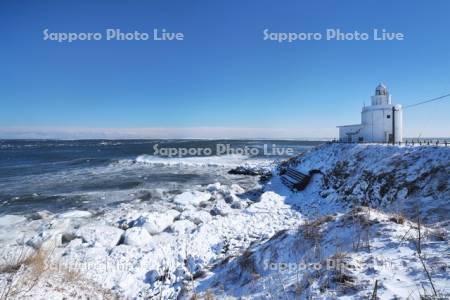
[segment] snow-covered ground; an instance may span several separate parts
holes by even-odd
[[[319,298],[366,299],[417,299],[436,295],[444,299],[450,297],[450,277],[447,273],[450,257],[448,236],[450,201],[450,149],[442,147],[396,147],[392,146],[325,144],[279,166],[271,180],[256,190],[245,190],[236,184],[225,185],[220,183],[195,187],[172,196],[165,201],[151,202],[138,199],[110,208],[92,211],[71,211],[55,214],[44,211],[23,216],[7,215],[0,217],[0,299],[120,298],[141,299],[188,299],[194,296],[209,299],[245,298],[252,299],[315,299]],[[289,165],[303,171],[320,170],[304,191],[293,193],[281,184],[278,170]]]

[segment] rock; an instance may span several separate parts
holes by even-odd
[[[130,228],[130,223],[129,225],[126,219],[122,219],[124,220],[119,220],[116,224],[118,227],[119,228],[123,230],[126,230]]]
[[[234,201],[230,206],[231,208],[236,209],[241,209],[242,207],[241,202],[239,201]]]
[[[272,178],[272,174],[270,173],[266,174],[260,175],[259,182],[263,184],[267,182]]]
[[[228,174],[237,175],[258,176],[260,176],[259,181],[262,183],[267,182],[272,176],[272,175],[271,171],[266,168],[262,167],[237,166],[239,167],[232,169],[228,172]]]
[[[224,197],[224,201],[229,204],[231,204],[234,200],[232,195],[230,194],[231,195],[227,195]]]
[[[92,213],[91,213],[87,211],[78,210],[74,210],[72,211],[68,211],[70,212],[63,213],[58,216],[61,218],[88,218],[92,217]]]
[[[1,217],[0,218],[0,226],[11,226],[26,221],[26,219],[24,216],[16,215],[5,215]]]
[[[202,201],[199,205],[200,208],[206,208],[210,206],[211,204],[211,202],[209,202],[212,201],[216,200],[215,199],[213,196],[212,198],[210,198],[210,201],[203,201],[203,203]]]
[[[237,175],[245,175],[252,176],[265,175],[269,173],[270,171],[265,168],[256,167],[250,166],[239,166],[237,167],[232,169],[228,171],[228,174]]]
[[[219,211],[215,206],[214,208],[210,210],[210,215],[215,216],[220,215]]]
[[[145,275],[145,277],[144,281],[149,284],[151,284],[155,283],[155,282],[160,280],[161,276],[157,270],[150,270],[152,271],[148,271]]]
[[[240,201],[240,198],[235,195],[236,194],[231,193],[229,194],[224,197],[224,201],[229,204],[231,204],[231,203]]]
[[[254,171],[250,169],[240,166],[237,167],[232,169],[228,171],[228,174],[235,175],[244,175],[255,176],[259,175]]]
[[[141,227],[134,227],[127,229],[124,234],[124,244],[132,246],[147,246],[151,245],[152,239],[151,235],[149,233],[145,228]]]
[[[61,244],[66,244],[75,239],[76,238],[74,234],[70,233],[63,233],[61,236]]]
[[[188,191],[190,192],[185,192],[179,195],[175,196],[174,201],[177,204],[181,205],[186,206],[190,205],[197,206],[203,201],[207,201],[211,198],[211,194],[206,192],[192,191]]]
[[[112,226],[104,225],[89,224],[84,226],[77,230],[76,235],[80,237],[85,241],[90,244],[98,246],[99,245],[110,249],[117,245],[118,245],[124,231],[118,228]]]

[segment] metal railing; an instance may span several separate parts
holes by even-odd
[[[337,141],[336,139],[329,142],[330,143],[352,144],[380,144],[384,145],[415,146],[437,146],[450,147],[450,140],[448,139],[405,139],[404,141],[400,142],[396,142],[395,144],[391,142],[357,142],[353,142],[338,140]]]

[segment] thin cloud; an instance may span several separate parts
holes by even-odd
[[[295,129],[290,128],[286,129],[280,128],[244,128],[222,127],[202,127],[180,128],[29,128],[22,127],[18,128],[0,128],[0,138],[5,139],[186,139],[190,138],[195,139],[248,139],[257,138],[298,139],[330,139],[336,136],[337,132],[336,128],[329,128],[313,129],[309,128]]]

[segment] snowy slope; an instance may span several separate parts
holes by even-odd
[[[235,184],[226,185],[219,183],[206,186],[194,186],[156,202],[139,199],[97,211],[71,211],[60,214],[44,212],[22,216],[0,216],[0,299],[41,299],[80,298],[109,299],[114,297],[122,299],[189,299],[195,296],[207,298],[290,299],[330,298],[349,299],[371,298],[374,292],[379,299],[415,299],[436,294],[445,299],[450,296],[450,278],[447,274],[450,261],[448,236],[450,200],[450,148],[436,147],[395,147],[391,146],[326,144],[283,163],[273,170],[274,175],[270,181],[255,190],[246,190]],[[304,172],[314,169],[322,171],[313,177],[308,187],[303,192],[293,193],[281,184],[278,171],[288,165]]]
[[[320,209],[325,209],[334,203],[348,207],[355,205],[362,205],[379,208],[388,212],[396,212],[404,214],[409,217],[414,217],[419,210],[424,222],[431,223],[447,219],[450,212],[450,148],[444,147],[400,147],[388,145],[380,145],[366,144],[362,145],[346,144],[326,144],[308,152],[301,156],[291,160],[287,163],[304,172],[315,169],[321,171],[323,175],[316,175],[320,183],[314,188],[305,193],[292,194],[287,192],[280,184],[279,177],[275,177],[268,185],[267,190],[274,190],[288,197],[287,202],[294,204],[300,204],[300,209],[304,204],[306,198],[312,199],[315,204],[318,198],[325,199]]]
[[[198,284],[197,290],[200,294],[211,293],[220,299],[231,297],[248,297],[254,299],[325,299],[331,298],[348,299],[370,299],[377,281],[377,294],[380,299],[404,299],[408,297],[419,299],[421,295],[432,295],[433,291],[416,250],[417,231],[414,223],[406,221],[401,225],[392,220],[392,216],[374,210],[358,209],[344,214],[331,215],[317,219],[287,231],[281,231],[268,241],[248,249],[244,254],[232,259],[228,265],[214,269],[212,275]],[[422,242],[422,256],[430,273],[437,293],[444,298],[450,296],[448,268],[450,262],[448,238],[440,231],[422,227],[425,236]]]
[[[266,190],[275,192],[285,197],[285,202],[301,213],[308,220],[295,228],[279,232],[268,241],[249,248],[241,255],[230,259],[230,264],[213,269],[209,277],[198,284],[197,289],[201,295],[213,294],[220,299],[231,297],[247,297],[253,299],[323,299],[333,298],[346,299],[371,299],[377,283],[376,296],[380,299],[417,299],[434,295],[435,289],[438,298],[447,299],[450,295],[450,277],[448,273],[450,258],[448,235],[450,200],[450,149],[441,147],[397,147],[377,145],[356,145],[326,144],[282,164],[279,168],[293,167],[305,173],[313,169],[320,170],[322,174],[315,175],[309,186],[302,192],[293,193],[281,184],[280,176],[274,176],[266,186]],[[420,256],[418,248],[419,227],[416,221],[420,221]]]

